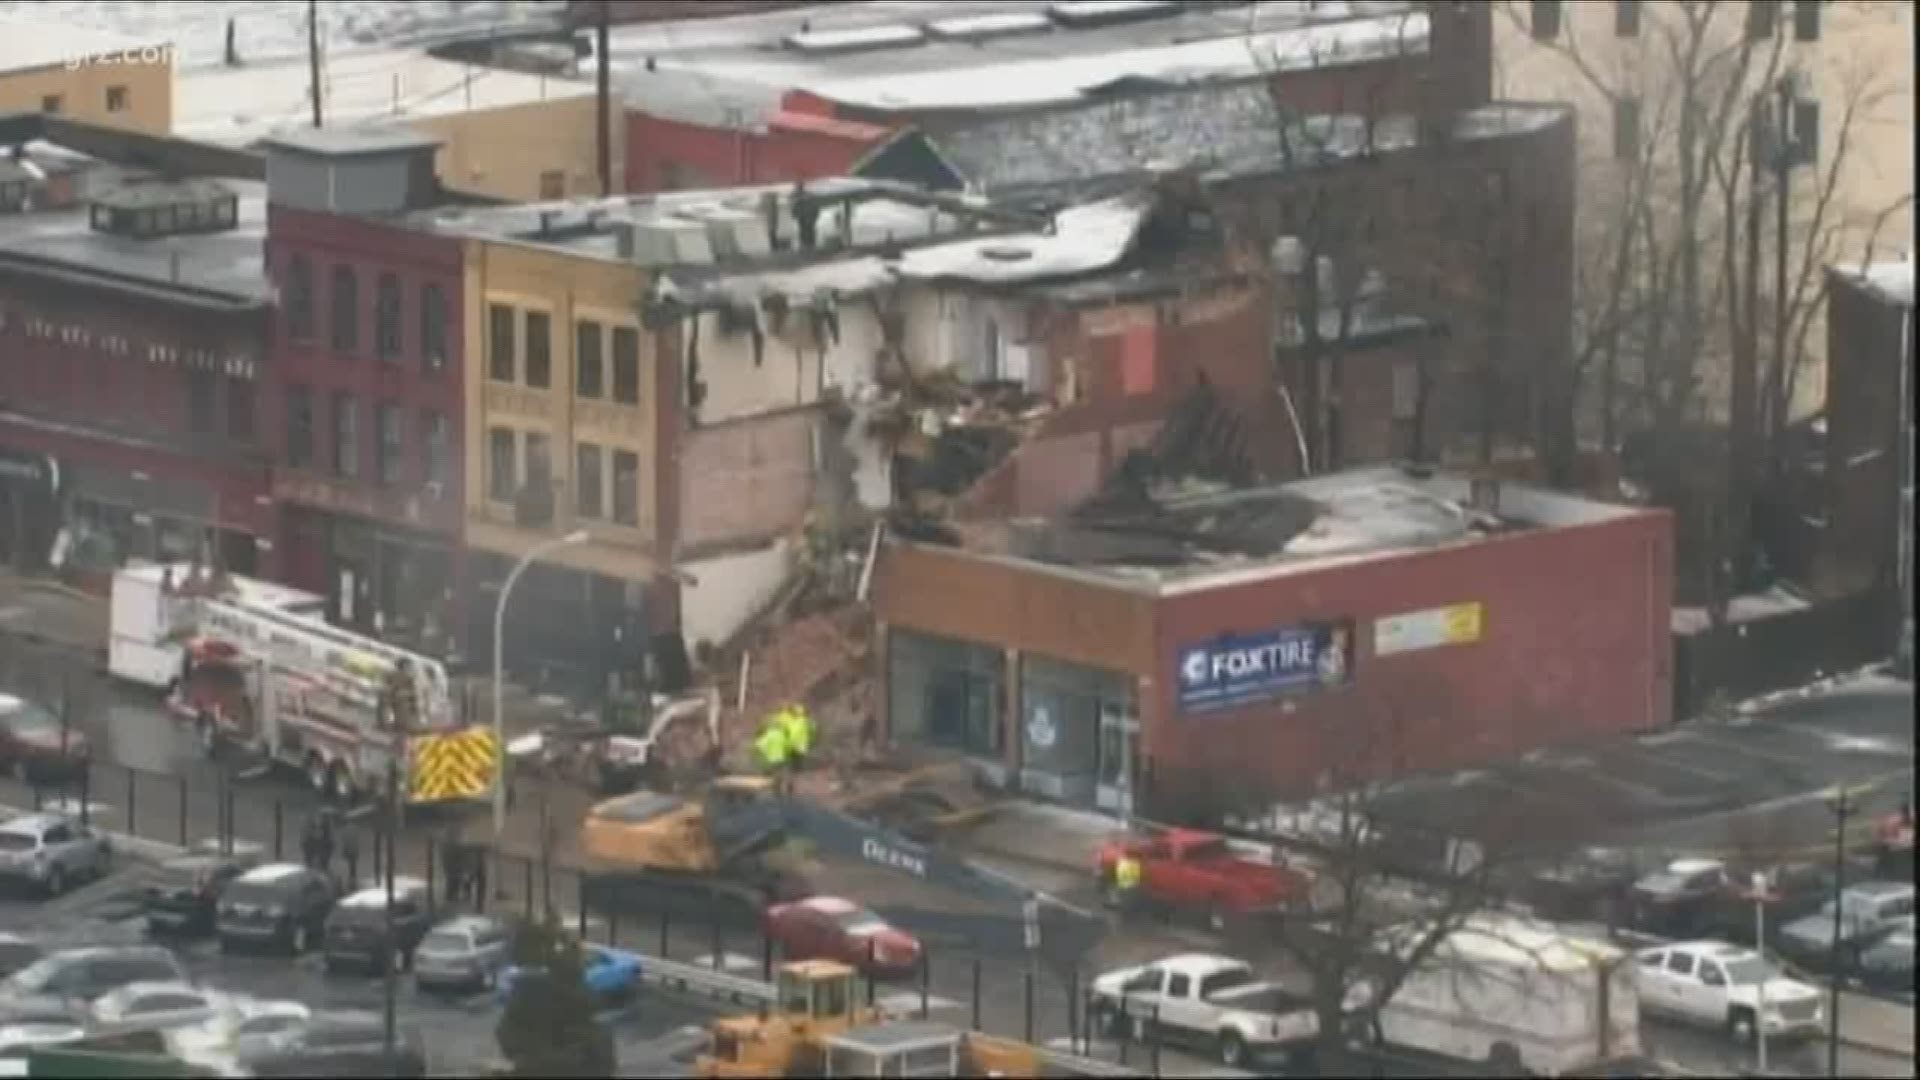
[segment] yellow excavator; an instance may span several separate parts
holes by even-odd
[[[776,1001],[758,1016],[723,1018],[711,1024],[711,1050],[696,1060],[696,1075],[705,1078],[851,1077],[1042,1077],[1041,1058],[1030,1045],[985,1036],[933,1021],[890,1020],[873,1007],[856,1005],[856,971],[841,963],[815,960],[786,963],[778,970]]]

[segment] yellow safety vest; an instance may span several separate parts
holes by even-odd
[[[1114,869],[1115,885],[1122,890],[1130,890],[1138,886],[1141,877],[1142,869],[1138,860],[1128,857],[1118,859]]]
[[[761,758],[763,765],[771,770],[785,765],[789,753],[788,740],[783,724],[770,723],[761,732],[755,742],[755,748]]]
[[[813,733],[812,720],[802,708],[783,711],[779,718],[785,731],[788,744],[795,753],[804,755],[810,752]]]

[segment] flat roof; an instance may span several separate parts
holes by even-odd
[[[1490,513],[1473,508],[1473,480],[1463,475],[1378,465],[1263,487],[1234,489],[1225,484],[1190,481],[1161,487],[1147,504],[1095,508],[1090,502],[1076,512],[1054,518],[1026,518],[959,526],[965,550],[1158,595],[1169,595],[1472,542],[1505,532],[1573,527],[1628,517],[1643,511],[1508,481],[1499,482],[1497,511]]]
[[[237,197],[236,226],[225,231],[141,239],[94,230],[86,204],[80,208],[0,215],[0,267],[28,270],[53,276],[76,275],[102,287],[145,290],[195,290],[208,294],[209,302],[256,304],[267,302],[271,295],[264,263],[266,228],[266,184],[257,181],[224,179],[218,182]],[[127,179],[127,174],[103,167],[98,182],[108,184]]]
[[[829,9],[786,10],[720,20],[630,25],[612,30],[608,55],[628,107],[664,118],[696,123],[763,122],[778,110],[781,92],[800,89],[850,106],[885,111],[1023,107],[1078,99],[1084,92],[1128,79],[1148,78],[1182,82],[1245,77],[1298,64],[1344,64],[1378,57],[1367,53],[1382,29],[1331,29],[1391,15],[1402,25],[1395,32],[1409,51],[1425,51],[1425,17],[1415,4],[1397,0],[1310,3],[1306,0],[1169,5],[1150,18],[1070,27],[1048,13],[1058,5],[1041,0],[984,0],[966,4],[875,0]],[[841,42],[861,47],[811,50],[782,43],[803,32],[807,41]]]
[[[58,22],[9,19],[0,19],[0,72],[11,72],[74,64],[86,58],[132,51],[164,48],[168,41],[164,38],[146,38]]]
[[[415,51],[397,49],[329,54],[323,67],[325,123],[353,127],[379,123],[401,125],[407,122],[592,95],[592,81],[460,64]],[[312,130],[308,65],[304,56],[236,67],[211,67],[178,72],[175,77],[173,109],[175,135],[227,146],[249,146],[275,134],[290,135]]]

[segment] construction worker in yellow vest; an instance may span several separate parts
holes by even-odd
[[[814,733],[812,720],[803,706],[796,703],[790,703],[776,714],[775,721],[785,730],[791,768],[797,772],[805,767],[812,745]]]
[[[1142,875],[1142,867],[1139,860],[1124,854],[1113,865],[1113,884],[1118,902],[1123,907],[1129,904],[1134,897]]]
[[[784,790],[787,784],[790,750],[785,726],[774,717],[764,724],[753,745],[762,765],[773,779],[777,790]]]

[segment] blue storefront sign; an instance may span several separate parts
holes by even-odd
[[[1349,625],[1343,622],[1291,626],[1256,633],[1227,635],[1180,649],[1176,662],[1177,705],[1182,712],[1205,712],[1266,701],[1288,693],[1347,684],[1350,678],[1352,633]]]

